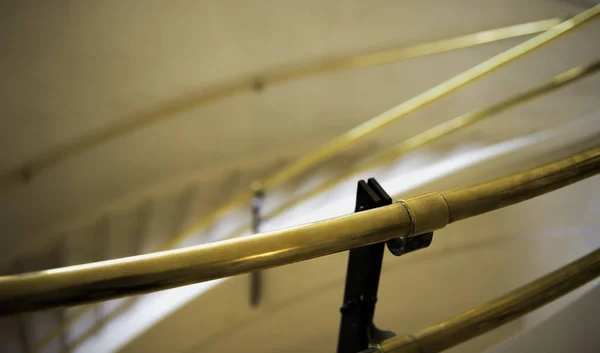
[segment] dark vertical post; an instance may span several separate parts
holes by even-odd
[[[252,214],[252,231],[254,235],[260,232],[260,227],[261,219],[260,215],[264,197],[264,193],[261,184],[256,182],[251,185],[254,193],[252,200],[251,210]],[[262,271],[255,271],[251,273],[250,294],[250,303],[252,307],[257,307],[260,303],[262,292]]]
[[[113,224],[109,216],[105,216],[99,221],[98,226],[97,235],[95,240],[98,247],[97,248],[95,256],[99,261],[109,260],[112,258],[111,247],[112,249],[111,229]],[[104,319],[108,314],[107,306],[110,303],[100,302],[93,304],[94,316],[94,322],[93,327],[96,327],[99,331],[104,325]]]
[[[373,324],[373,320],[385,244],[380,243],[350,250],[348,262],[343,304],[340,310],[342,315],[341,319],[337,353],[354,353],[368,348],[371,341],[380,339],[384,337],[391,337],[393,333],[378,330]],[[389,196],[381,187],[376,180],[371,178],[368,182],[359,181],[357,189],[355,212],[359,212],[391,204],[392,200]]]
[[[58,267],[64,267],[68,266],[68,240],[66,236],[63,236],[61,240],[57,243],[56,248],[56,262]],[[69,348],[68,335],[68,331],[66,328],[60,331],[62,331],[59,338],[60,340],[60,352],[68,352]],[[65,323],[67,319],[67,312],[66,308],[57,308],[57,317],[60,327],[66,327]]]

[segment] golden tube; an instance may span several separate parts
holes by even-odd
[[[21,275],[0,277],[0,314],[13,313],[24,310],[90,302],[165,289],[239,274],[334,253],[358,246],[380,242],[398,235],[405,234],[409,226],[409,218],[404,207],[398,204],[372,211],[360,213],[305,225],[252,236],[181,249],[57,269]]]
[[[281,206],[264,216],[266,220],[270,219],[313,197],[331,189],[353,176],[389,163],[407,153],[490,117],[533,99],[552,92],[569,84],[574,83],[597,72],[600,68],[600,61],[596,61],[591,64],[574,68],[555,76],[552,80],[493,105],[479,110],[461,115],[409,138],[399,143],[391,149],[384,152],[365,163],[341,176],[328,181],[304,194],[290,200]],[[236,234],[249,230],[248,225],[237,230]]]
[[[446,92],[442,94],[438,93],[440,97],[465,84],[470,80],[453,88],[451,82],[470,72],[475,75],[471,81],[557,38],[561,35],[592,19],[600,13],[600,7],[597,6],[557,25],[556,19],[535,22],[493,30],[417,46],[406,50],[394,50],[347,59],[348,65],[339,60],[337,70],[381,64],[397,60],[438,53],[468,47],[493,41],[537,33],[550,28],[547,32],[505,52],[446,82]],[[23,171],[37,174],[38,170],[51,166],[93,147],[153,122],[162,120],[180,111],[195,107],[203,103],[226,97],[248,88],[250,83],[253,89],[258,81],[252,81],[218,89],[202,97],[168,107],[151,116],[143,116],[123,127],[118,127],[91,137],[89,140],[69,146],[65,149],[41,159],[39,165],[33,164],[22,168],[2,180],[4,184],[15,176],[20,177]],[[348,132],[336,141],[324,147],[329,149],[328,153],[313,154],[316,158],[314,164],[307,163],[307,159],[302,159],[266,180],[264,184],[273,185],[291,178],[331,155],[336,154],[335,150],[347,148],[338,143],[345,137],[349,137]],[[198,221],[190,228],[165,245],[164,249],[171,248],[191,235],[197,230],[209,224],[221,215],[232,209],[249,201],[250,193],[242,194],[219,208],[212,214]],[[281,82],[305,75],[300,73],[305,70],[307,75],[321,72],[325,72],[330,69],[299,69],[285,73],[271,76],[272,82]],[[413,105],[407,112],[413,111],[435,99],[426,95],[435,94],[435,90],[430,90],[397,107],[404,106],[408,108]],[[375,129],[378,125],[375,121],[390,111],[370,120],[371,124],[365,123],[352,130],[352,135],[360,131],[365,136],[365,129]],[[476,72],[476,68],[483,69],[482,65],[488,63],[488,72]],[[348,146],[357,140],[346,140]],[[444,90],[443,84],[433,88]],[[327,68],[329,64],[322,64],[321,68]],[[425,100],[419,103],[419,97]],[[259,83],[264,84],[266,80]]]
[[[529,199],[562,187],[566,184],[571,184],[597,174],[600,161],[599,149],[594,149],[589,152],[573,156],[564,160],[550,164],[542,168],[533,169],[529,172],[520,174],[471,187],[443,193],[442,194],[447,203],[450,215],[449,223],[479,215]]]
[[[220,85],[204,93],[190,97],[186,97],[162,106],[154,111],[131,117],[128,122],[109,127],[75,141],[27,163],[18,168],[0,177],[0,191],[28,180],[41,172],[84,152],[158,122],[171,119],[182,113],[219,100],[228,98],[240,93],[251,91],[266,85],[279,84],[329,72],[373,66],[461,49],[498,41],[534,34],[545,31],[561,23],[561,19],[555,18],[504,27],[402,48],[397,48],[371,53],[340,58],[326,61],[291,69],[261,74],[256,77],[244,79]]]
[[[405,204],[411,210],[412,218],[403,204],[397,203],[385,207],[299,226],[237,239],[229,240],[181,249],[26,274],[0,277],[0,315],[5,315],[60,306],[81,304],[171,288],[297,262],[383,241],[403,235],[408,236],[412,228],[418,234],[443,228],[448,222],[474,216],[516,203],[568,185],[600,172],[600,148],[595,148],[554,163],[473,187],[439,194],[435,193],[405,200]]]
[[[548,30],[562,22],[562,19],[548,19],[489,30],[452,38],[425,43],[403,48],[387,50],[373,53],[331,60],[312,66],[308,66],[267,76],[264,82],[272,83],[286,82],[295,79],[300,79],[314,75],[350,69],[355,69],[374,66],[404,60],[452,51],[498,41],[542,32]]]
[[[492,330],[530,312],[568,293],[600,276],[600,248],[591,253],[533,282],[479,307],[468,311],[449,320],[407,336],[395,337],[383,342],[378,346],[362,352],[364,353],[433,353],[442,351]]]
[[[443,82],[357,126],[313,152],[297,160],[285,168],[266,179],[263,183],[264,188],[268,188],[290,179],[308,170],[319,163],[328,159],[357,142],[394,122],[452,92],[471,83],[484,76],[525,55],[526,55],[600,15],[600,5],[595,6],[552,28],[473,67]]]
[[[556,90],[595,73],[600,69],[600,60],[588,65],[574,68],[556,76],[549,82],[529,90],[489,107],[459,116],[416,135],[399,143],[390,150],[383,153],[365,164],[343,176],[328,181],[305,194],[291,200],[263,217],[268,220],[303,202],[334,187],[352,176],[373,168],[386,164],[415,149],[449,135],[454,132],[525,102]],[[220,212],[212,215],[185,232],[173,238],[160,249],[169,250],[188,237],[213,222],[230,209],[228,208],[220,208]],[[70,316],[64,325],[59,325],[47,335],[32,349],[32,353],[36,353],[53,340],[68,326],[83,314],[73,314],[73,320]],[[234,231],[228,238],[233,238],[249,230],[249,226],[245,225]],[[237,197],[250,197],[245,194],[241,194]]]
[[[417,45],[412,47],[396,49],[353,57],[341,59],[270,75],[264,75],[261,84],[283,83],[287,81],[325,72],[364,67],[381,64],[454,50],[505,39],[537,33],[547,30],[561,23],[559,19],[550,19],[491,30],[434,42]],[[153,117],[148,116],[135,121],[129,125],[115,127],[65,149],[22,168],[30,174],[51,166],[82,152],[114,138],[131,132],[154,121],[165,119],[178,112],[198,106],[198,105],[225,98],[241,91],[251,89],[257,81],[248,81],[219,88],[187,103],[167,107]],[[211,214],[202,218],[188,229],[169,240],[158,250],[169,250],[199,230],[209,225],[226,213],[234,208],[249,202],[252,193],[239,193],[235,198],[219,207]],[[66,326],[62,325],[57,329],[52,331],[41,340],[44,344],[35,346],[33,353],[37,352],[59,335]],[[85,313],[79,313],[75,319],[68,318],[67,322],[72,323]],[[15,171],[13,175],[20,179],[21,171]]]
[[[262,184],[262,188],[269,188],[291,179],[321,162],[329,158],[363,138],[381,129],[390,123],[401,118],[435,100],[532,51],[587,22],[600,14],[600,4],[576,16],[553,27],[547,31],[525,42],[497,55],[470,69],[379,115],[356,127],[319,149],[298,160],[267,178]],[[253,194],[249,191],[238,195],[233,199],[218,207],[210,214],[201,218],[188,229],[178,235],[167,244],[165,248],[173,247],[193,234],[198,230],[212,223],[216,219],[227,212],[250,201]]]

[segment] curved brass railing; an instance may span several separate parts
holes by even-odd
[[[398,144],[365,164],[360,166],[341,177],[330,180],[306,193],[289,201],[262,217],[265,221],[271,219],[309,199],[332,188],[351,177],[372,168],[391,162],[412,150],[425,145],[475,123],[535,98],[554,91],[569,84],[574,83],[597,72],[600,68],[600,60],[588,65],[574,68],[556,76],[550,81],[499,103],[483,109],[462,115],[416,135]],[[72,322],[79,319],[86,312],[81,312],[68,318],[65,325],[58,326],[34,347],[33,353],[39,351],[39,347],[43,347],[60,334],[64,326],[68,326]],[[132,303],[128,302],[112,311],[108,317],[103,318],[102,322],[106,322],[128,309]],[[229,234],[226,238],[235,238],[249,231],[250,227],[245,225]],[[94,330],[90,330],[72,342],[71,347],[76,347],[93,334]]]
[[[298,205],[303,202],[312,198],[333,188],[352,177],[367,171],[390,163],[411,151],[440,139],[469,126],[536,98],[552,92],[596,73],[600,70],[600,60],[587,65],[573,68],[556,76],[550,81],[488,107],[456,117],[425,131],[411,137],[401,142],[377,156],[336,178],[331,179],[303,194],[288,201],[262,217],[265,220],[269,220]],[[233,232],[236,236],[249,231],[250,227],[246,225]]]
[[[522,43],[499,54],[443,82],[352,129],[318,149],[310,153],[271,175],[261,183],[263,188],[270,188],[295,177],[346,149],[355,143],[364,139],[394,122],[404,118],[409,114],[464,86],[537,49],[600,15],[600,5],[583,12]],[[218,207],[210,214],[201,218],[185,231],[166,244],[164,248],[172,248],[196,232],[212,223],[230,210],[248,203],[252,196],[251,190],[239,194],[228,202]]]
[[[266,186],[275,185],[295,176],[342,150],[351,144],[367,136],[390,123],[464,85],[557,38],[567,32],[596,17],[600,11],[597,6],[574,17],[554,27],[550,30],[479,65],[437,86],[356,128],[326,146],[322,149],[281,171],[265,181]],[[523,35],[536,33],[555,24],[555,19],[499,29],[418,46],[408,49],[396,50],[347,59],[346,64],[322,65],[320,70],[305,69],[297,70],[297,74],[290,73],[281,75],[281,79],[274,78],[272,82],[280,82],[310,74],[349,68],[367,66],[472,46],[478,41],[482,43]],[[189,229],[166,244],[162,249],[170,249],[200,229],[208,225],[230,210],[249,201],[251,193],[245,193],[218,208],[210,215],[197,222]],[[67,327],[78,320],[86,314],[85,310],[72,315],[60,326],[50,332],[35,345],[33,352],[38,352],[62,332]],[[220,94],[207,94],[208,100],[230,94],[225,88]],[[85,148],[94,147],[96,142]],[[205,102],[204,97],[197,102]],[[233,94],[238,89],[232,89]],[[253,87],[257,84],[254,80]]]
[[[0,277],[0,315],[5,315],[60,306],[81,304],[162,290],[306,260],[384,241],[397,237],[409,237],[444,228],[447,224],[482,214],[538,196],[600,173],[600,148],[595,148],[562,160],[507,177],[475,186],[453,191],[423,195],[384,207],[304,225],[232,240],[227,240],[188,248],[18,275]]]
[[[449,320],[407,336],[393,338],[383,342],[379,345],[361,353],[434,353],[442,351],[492,330],[532,311],[570,292],[600,276],[600,248],[589,254],[535,281],[479,307],[470,310]]]
[[[392,123],[452,92],[537,49],[600,15],[600,6],[596,6],[575,16],[530,39],[495,56],[439,84],[354,128],[325,145],[301,158],[270,176],[261,183],[264,188],[270,188],[295,177],[346,149],[355,143],[371,135]],[[173,248],[187,238],[233,209],[248,203],[252,197],[251,190],[239,194],[228,202],[218,207],[210,214],[202,217],[189,228],[165,245],[165,249]]]
[[[79,154],[158,122],[175,118],[177,115],[204,105],[228,98],[240,93],[261,89],[268,85],[280,84],[324,73],[368,67],[440,53],[533,34],[545,31],[560,23],[561,19],[549,19],[483,31],[475,33],[402,48],[397,48],[371,53],[340,58],[317,63],[287,70],[263,73],[253,77],[223,84],[203,93],[181,99],[162,106],[151,112],[130,117],[127,122],[101,130],[57,149],[28,162],[0,177],[0,192],[11,187],[28,181],[42,172],[55,166]]]

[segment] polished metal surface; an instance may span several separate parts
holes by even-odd
[[[330,158],[360,140],[387,126],[392,123],[452,92],[473,82],[482,77],[543,46],[600,15],[600,4],[573,17],[530,39],[499,54],[445,81],[371,119],[364,123],[352,129],[313,152],[298,160],[266,179],[263,184],[265,188],[269,188],[293,177]]]
[[[272,218],[292,208],[300,203],[332,188],[352,176],[373,168],[390,163],[409,152],[457,131],[523,103],[552,92],[560,88],[596,73],[600,68],[600,60],[588,65],[577,67],[555,76],[551,81],[514,96],[489,107],[459,116],[416,135],[399,143],[391,149],[372,159],[368,162],[340,177],[330,180],[306,193],[287,202],[265,216],[267,220]],[[57,326],[33,347],[32,352],[37,352],[57,337],[66,327],[79,320],[86,312],[82,311],[70,316],[63,325]],[[166,250],[170,249],[190,234],[213,222],[229,209],[222,209],[222,213],[214,214],[209,218],[204,219],[204,222],[173,239],[161,249]],[[251,229],[247,226],[243,226],[232,233],[228,238],[234,238]]]
[[[170,288],[248,272],[261,269],[304,260],[386,240],[405,233],[409,226],[409,220],[405,210],[401,205],[392,205],[382,209],[331,219],[302,226],[231,240],[177,250],[168,251],[34,273],[0,278],[0,313],[5,314],[31,309],[90,302]]]
[[[396,48],[377,52],[334,59],[290,69],[264,73],[248,78],[223,84],[209,91],[166,104],[150,114],[141,114],[130,118],[127,122],[101,129],[81,139],[70,143],[33,160],[24,163],[17,169],[0,176],[0,191],[27,182],[41,173],[84,152],[158,122],[171,119],[184,112],[245,92],[261,89],[268,85],[280,84],[324,73],[373,66],[476,46],[497,41],[529,35],[545,31],[560,23],[561,19],[549,19],[504,27],[402,48]]]
[[[388,150],[376,156],[354,169],[346,172],[342,175],[325,182],[307,192],[289,200],[264,216],[267,221],[277,216],[301,203],[333,188],[354,176],[375,168],[391,163],[409,152],[445,137],[481,121],[494,116],[516,106],[549,93],[597,73],[600,69],[600,61],[596,61],[588,65],[573,68],[554,77],[550,81],[488,107],[458,116],[411,137],[399,143]],[[249,231],[249,226],[244,226],[234,232],[234,237]]]
[[[81,304],[171,288],[297,262],[383,241],[400,236],[408,236],[412,229],[417,234],[444,228],[447,223],[481,214],[525,200],[573,183],[596,174],[600,173],[600,148],[594,148],[551,164],[469,188],[439,194],[435,193],[404,200],[413,215],[413,224],[404,205],[399,203],[363,212],[257,235],[181,249],[26,274],[0,277],[0,314],[5,315],[60,306]]]
[[[581,13],[524,42],[501,53],[441,83],[381,114],[350,130],[318,149],[301,158],[275,173],[262,182],[262,187],[268,189],[291,179],[348,148],[355,143],[371,135],[392,123],[460,88],[465,86],[517,59],[526,55],[600,15],[600,5]],[[235,198],[215,209],[213,213],[203,217],[188,229],[172,239],[167,246],[171,248],[204,227],[212,223],[222,215],[235,208],[248,203],[253,194],[249,191],[238,194]]]
[[[311,75],[333,71],[363,67],[387,63],[398,60],[407,59],[459,49],[500,40],[542,32],[550,29],[562,22],[558,19],[545,20],[480,32],[464,36],[428,43],[406,48],[395,49],[353,57],[339,59],[329,62],[278,73],[264,75],[261,84],[281,83],[289,80],[302,78]],[[45,157],[39,161],[23,168],[31,173],[49,167],[95,146],[127,133],[131,132],[154,121],[167,119],[181,109],[186,109],[216,100],[225,98],[245,90],[254,89],[257,81],[249,80],[222,87],[199,97],[194,101],[182,105],[177,109],[173,107],[160,112],[157,116],[140,117],[139,121],[128,127],[123,126],[100,133],[94,137],[90,137],[89,141],[69,146],[65,149]],[[193,225],[164,244],[159,250],[168,250],[174,248],[180,243],[201,229],[209,225],[234,208],[249,202],[252,194],[248,192],[239,194],[207,216],[202,218]],[[61,325],[44,336],[34,347],[33,352],[38,352],[69,326],[86,314],[84,310],[72,315],[66,320],[65,325]],[[292,179],[296,174],[292,173],[287,176]],[[278,178],[279,182],[284,182],[285,178]],[[13,173],[19,178],[20,171]],[[321,188],[317,188],[315,192],[322,192]],[[422,144],[429,142],[423,138]],[[271,185],[275,182],[271,179]],[[377,129],[376,125],[371,127]],[[413,148],[419,147],[415,144]]]
[[[587,152],[550,164],[542,168],[537,168],[525,173],[520,173],[509,177],[467,188],[443,193],[442,194],[447,203],[449,211],[449,223],[479,215],[529,199],[573,183],[594,175],[599,172],[600,156],[600,149],[596,148]]]
[[[587,255],[535,281],[490,302],[461,314],[451,319],[413,334],[393,338],[383,342],[378,346],[362,352],[364,353],[429,353],[440,352],[472,338],[492,330],[534,310],[558,298],[600,276],[600,248]]]
[[[581,14],[572,19],[554,27],[558,23],[555,19],[524,24],[421,45],[411,48],[399,49],[329,62],[288,72],[263,76],[264,78],[239,83],[239,87],[222,87],[216,92],[210,92],[199,99],[168,107],[155,116],[140,116],[131,124],[100,133],[86,141],[69,146],[65,149],[38,161],[41,163],[24,166],[23,170],[36,173],[41,169],[47,168],[86,150],[119,136],[126,134],[150,123],[165,119],[181,109],[187,109],[211,101],[229,96],[241,90],[255,89],[257,82],[261,84],[283,82],[315,73],[381,64],[388,62],[447,51],[518,36],[536,33],[553,27],[554,29],[525,43],[529,45],[519,46],[484,63],[492,64],[486,71],[477,73],[476,68],[483,69],[481,65],[470,71],[476,75],[472,80],[552,40],[594,17],[598,14],[598,6]],[[196,230],[211,223],[229,210],[248,201],[251,195],[241,194],[234,200],[199,222],[193,227],[165,245],[163,249],[171,248]],[[436,94],[435,89],[445,89],[441,85],[401,105],[408,109],[412,103],[413,108],[405,111],[408,113],[431,101],[432,97],[427,98],[427,94]],[[275,176],[265,182],[273,184],[290,178],[309,167],[305,166],[290,174],[280,173],[279,180]],[[369,126],[362,125],[353,130],[353,134],[364,132]],[[343,143],[329,152],[333,155],[340,148],[345,148]],[[314,163],[327,158],[327,154],[320,154]],[[71,317],[68,322],[75,322],[78,317]],[[347,140],[348,146],[357,139]],[[419,97],[426,101],[419,105]],[[438,96],[451,92],[452,88],[448,90]],[[64,327],[56,332],[63,331]],[[46,337],[48,342],[52,340]],[[20,170],[18,176],[22,175]]]

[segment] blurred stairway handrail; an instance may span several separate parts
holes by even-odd
[[[125,122],[110,126],[84,136],[50,151],[32,160],[24,162],[18,167],[0,176],[0,193],[17,186],[27,183],[44,171],[87,151],[161,121],[170,120],[180,114],[217,101],[231,97],[242,92],[259,91],[268,85],[280,84],[330,72],[368,67],[471,47],[479,45],[533,34],[545,31],[560,23],[562,19],[554,18],[498,28],[450,38],[404,47],[389,49],[381,51],[326,60],[290,69],[267,72],[243,79],[218,85],[206,91],[165,103],[148,112],[143,112],[127,118]]]
[[[541,307],[582,286],[600,276],[600,248],[569,264],[494,300],[456,316],[451,319],[409,335],[394,337],[360,353],[416,353],[423,352],[434,353],[443,351],[499,327]]]
[[[456,117],[411,137],[386,150],[363,164],[300,195],[288,201],[262,217],[266,220],[272,219],[299,204],[331,189],[352,177],[372,169],[383,166],[418,148],[438,140],[442,138],[509,109],[549,93],[597,73],[600,69],[600,59],[588,65],[573,68],[556,76],[550,81],[518,94],[493,105]],[[245,226],[235,232],[238,234],[246,231],[249,227]]]
[[[179,249],[30,273],[0,277],[0,316],[64,306],[84,304],[163,290],[307,260],[400,237],[409,238],[444,228],[449,224],[522,202],[596,175],[600,173],[600,147],[595,147],[552,163],[474,186],[438,193],[430,193],[366,211],[251,236]]]
[[[454,118],[401,142],[365,163],[339,177],[328,181],[307,192],[280,205],[271,212],[263,216],[263,220],[270,220],[305,201],[325,192],[351,177],[376,167],[385,165],[399,158],[410,151],[467,127],[472,124],[538,97],[545,95],[569,84],[574,83],[597,72],[600,67],[600,61],[596,61],[591,64],[574,68],[556,76],[550,81],[509,98],[491,106]],[[131,306],[129,302],[114,309],[102,322],[106,323],[126,310]],[[242,235],[250,230],[249,225],[244,225],[228,234],[224,239],[231,239]],[[95,331],[91,329],[73,342],[71,346],[76,347],[92,335]]]
[[[483,76],[540,47],[600,15],[600,4],[589,9],[510,49],[499,54],[468,70],[393,108],[360,125],[313,153],[308,155],[267,179],[262,183],[266,188],[290,179],[320,162],[334,155],[352,144],[429,103]],[[251,191],[239,195],[225,204],[216,208],[214,212],[198,221],[191,227],[164,245],[161,249],[171,249],[197,231],[207,226],[232,209],[247,202],[251,199]],[[63,332],[72,324],[84,316],[89,311],[84,309],[73,315],[42,338],[34,347],[33,353],[39,352]]]

